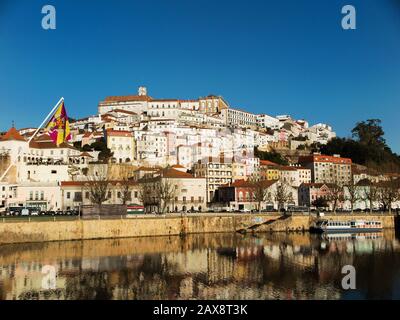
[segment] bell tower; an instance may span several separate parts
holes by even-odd
[[[147,96],[147,88],[143,86],[140,86],[138,90],[138,95],[141,96]]]

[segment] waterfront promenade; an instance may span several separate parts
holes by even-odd
[[[248,214],[226,213],[201,213],[203,214],[169,215],[162,216],[139,215],[131,218],[95,219],[85,220],[78,217],[60,218],[56,218],[52,220],[41,220],[41,217],[31,217],[31,221],[9,221],[6,217],[0,224],[0,244],[74,240],[97,239],[105,239],[158,236],[180,235],[202,233],[214,233],[235,232],[248,229],[254,226],[268,223],[268,232],[307,232],[317,217],[313,215],[299,213],[290,216],[282,222],[281,217],[278,213]],[[336,220],[341,219],[345,220],[356,219],[381,220],[384,228],[390,229],[395,228],[397,221],[397,215],[383,214],[358,213],[352,214],[329,214],[323,218]]]

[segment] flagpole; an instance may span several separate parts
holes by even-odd
[[[50,116],[54,113],[56,109],[59,105],[64,99],[62,96],[61,98],[58,102],[46,117],[42,123],[40,125],[35,132],[31,137],[28,142],[28,145],[34,137],[39,131],[41,128],[46,122]]]

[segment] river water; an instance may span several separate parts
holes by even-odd
[[[216,299],[400,299],[400,243],[394,232],[354,236],[348,235],[328,238],[309,234],[261,234],[256,236],[235,234],[215,234],[189,235],[185,237],[156,237],[109,240],[96,240],[7,245],[0,246],[0,299]],[[356,290],[342,290],[342,268],[346,265],[353,265],[356,271]]]

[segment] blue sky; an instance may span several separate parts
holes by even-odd
[[[221,95],[234,107],[243,108],[256,113],[289,114],[296,118],[305,118],[312,123],[323,122],[331,124],[340,136],[348,136],[357,121],[373,118],[382,119],[388,143],[396,152],[400,152],[399,110],[400,102],[400,0],[282,0],[278,1],[174,0],[147,1],[109,0],[0,0],[0,130],[6,130],[14,119],[17,127],[37,126],[61,96],[65,96],[65,104],[71,117],[81,117],[96,113],[98,102],[107,95],[135,94],[139,85],[146,85],[151,96],[158,98],[197,98],[211,93]],[[348,3],[354,5],[357,11],[357,30],[344,31],[341,27],[341,8]],[[57,15],[57,30],[46,30],[41,29],[41,7],[47,4],[55,5]]]

